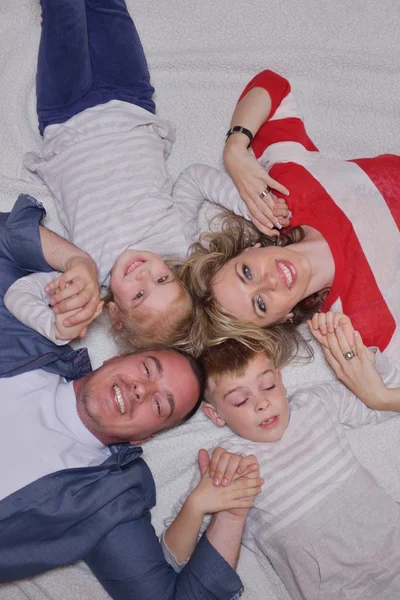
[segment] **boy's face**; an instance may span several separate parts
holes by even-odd
[[[249,440],[262,443],[276,442],[281,438],[289,423],[289,409],[281,376],[280,371],[274,368],[273,364],[264,353],[259,353],[249,363],[243,375],[227,375],[218,379],[209,386],[213,399],[214,405],[204,402],[203,407],[205,414],[219,426],[227,425],[236,433],[242,437]]]
[[[179,301],[184,292],[174,274],[159,255],[145,251],[127,250],[118,257],[111,270],[111,287],[116,305],[126,311],[139,317],[142,311],[151,312],[161,312],[171,305]]]

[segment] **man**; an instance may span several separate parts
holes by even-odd
[[[158,599],[229,599],[241,596],[241,583],[234,570],[245,519],[224,512],[216,515],[188,564],[178,576],[167,564],[150,521],[150,509],[155,503],[154,481],[146,464],[141,458],[141,448],[134,445],[151,437],[158,431],[183,421],[194,408],[201,392],[201,378],[195,364],[182,354],[166,350],[113,358],[92,373],[86,349],[77,351],[67,346],[54,346],[46,339],[17,322],[4,307],[2,296],[15,279],[34,271],[66,270],[78,261],[86,262],[88,269],[92,268],[90,256],[39,224],[46,213],[40,203],[28,196],[20,196],[11,212],[0,215],[0,318],[2,341],[0,348],[0,457],[1,470],[0,495],[0,583],[30,576],[83,558],[113,598]],[[132,442],[110,447],[117,442]]]

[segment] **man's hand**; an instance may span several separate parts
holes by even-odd
[[[214,449],[211,459],[209,470],[214,486],[228,486],[233,480],[245,475],[258,470],[258,463],[257,459],[254,455],[242,456],[228,452],[222,448],[218,447]]]
[[[285,195],[289,194],[288,189],[270,177],[253,155],[243,145],[238,136],[232,135],[227,141],[224,152],[224,163],[227,170],[237,188],[242,199],[246,204],[249,216],[256,227],[263,233],[269,236],[278,236],[281,228],[290,225],[288,206],[284,200],[275,196],[271,191],[267,192],[268,187]]]
[[[76,256],[72,256],[68,259],[66,271],[47,285],[45,291],[51,295],[49,302],[56,314],[71,313],[66,317],[64,314],[62,323],[63,327],[81,326],[82,329],[88,325],[99,313],[100,293],[98,282],[96,265],[93,260],[88,257]]]

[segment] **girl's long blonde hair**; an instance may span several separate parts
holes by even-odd
[[[308,319],[320,309],[327,294],[327,290],[312,295],[303,300],[292,309],[294,316],[290,322],[277,323],[263,329],[251,323],[239,320],[231,316],[217,301],[213,295],[212,284],[216,275],[227,262],[238,255],[247,247],[260,243],[263,247],[277,245],[283,247],[300,241],[305,237],[302,227],[295,227],[287,234],[282,234],[277,238],[270,238],[259,232],[252,223],[228,211],[224,211],[215,216],[210,225],[211,232],[203,234],[198,242],[191,246],[188,257],[182,269],[180,277],[192,296],[194,308],[193,323],[189,333],[188,348],[195,355],[200,355],[204,348],[220,344],[231,337],[250,347],[259,348],[260,343],[269,355],[274,357],[276,364],[284,364],[302,348],[308,357],[312,357],[312,349],[304,339],[296,326]]]

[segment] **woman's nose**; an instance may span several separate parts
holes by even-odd
[[[268,272],[267,271],[264,275],[264,285],[266,285],[269,290],[275,290],[277,287],[278,282],[276,277],[272,274]]]

